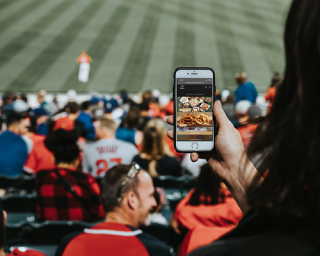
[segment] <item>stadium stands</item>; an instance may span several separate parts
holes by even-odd
[[[32,162],[34,171],[30,168],[26,168],[29,173],[21,173],[19,176],[11,177],[4,175],[0,175],[0,187],[3,195],[1,199],[2,204],[8,215],[6,225],[7,235],[6,246],[11,246],[11,249],[18,248],[25,250],[28,248],[38,250],[48,255],[53,255],[56,247],[64,236],[76,231],[82,231],[86,228],[93,227],[93,223],[70,220],[62,221],[47,221],[40,222],[37,218],[36,209],[37,195],[35,192],[35,180],[36,174],[40,169],[36,165],[41,162],[41,166],[47,166],[44,162],[39,160],[44,153],[44,151],[39,152],[33,156]],[[190,190],[194,188],[197,178],[189,175],[183,175],[179,177],[170,175],[160,175],[152,178],[154,187],[161,189],[160,196],[164,211],[162,212],[169,221],[172,214],[181,200],[187,195]],[[28,127],[30,134],[25,134],[33,139],[35,149],[40,148],[37,143],[42,143],[41,147],[51,148],[53,146],[48,141],[53,141],[53,137],[48,137],[45,139],[35,136],[38,132],[47,130],[48,134],[53,134],[50,130],[55,130],[58,122],[55,121],[59,119],[59,128],[63,128],[65,123],[64,119],[68,116],[68,109],[62,109],[58,112],[53,114],[47,111],[45,106],[49,104],[41,100],[41,106],[37,109],[22,109],[27,118],[35,114],[38,125],[34,126],[30,125]],[[101,112],[98,116],[95,111],[101,111],[105,118],[110,118],[109,112],[120,108],[127,109],[131,106],[137,106],[133,101],[130,102],[125,94],[121,96],[126,99],[127,103],[121,102],[121,98],[116,98],[113,102],[111,110],[108,102],[96,95],[88,103],[85,110],[88,115],[92,117],[92,123],[96,122],[101,116]],[[151,223],[150,225],[141,227],[143,231],[159,239],[171,247],[171,251],[174,255],[183,237],[177,235],[169,225]],[[166,128],[162,126],[162,122],[154,120],[149,126],[161,123],[161,127],[157,127],[162,137],[166,132]],[[66,129],[82,129],[76,121],[68,122]],[[163,116],[165,113],[158,104],[151,107],[159,109],[153,112]],[[92,139],[84,137],[85,140],[82,140],[80,150],[88,143],[90,144]],[[54,154],[45,152],[46,161],[50,161]],[[95,178],[100,187],[101,181],[104,175],[101,175]],[[145,100],[150,103],[152,99],[147,97]],[[181,155],[177,154],[179,163],[181,160]],[[143,122],[145,126],[150,117]],[[64,159],[63,155],[59,155],[59,159]],[[120,120],[119,126],[125,125]],[[81,171],[81,166],[80,164],[77,171]],[[141,146],[137,145],[137,149],[141,149]],[[55,165],[49,164],[50,168]],[[44,195],[49,192],[43,191]],[[40,97],[45,93],[41,92]],[[162,143],[169,143],[166,140]],[[47,118],[42,118],[44,114]],[[102,166],[97,166],[98,170]],[[70,142],[65,141],[66,145]],[[57,146],[55,150],[59,150]],[[77,117],[72,117],[72,120]],[[179,168],[179,175],[181,171]]]

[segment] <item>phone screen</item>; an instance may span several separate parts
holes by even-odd
[[[176,82],[177,84],[177,98],[176,102],[177,116],[177,141],[213,141],[213,90],[212,78],[177,78]]]

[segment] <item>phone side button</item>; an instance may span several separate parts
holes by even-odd
[[[195,142],[191,144],[192,149],[197,149],[199,145],[197,144],[199,143],[195,143]]]

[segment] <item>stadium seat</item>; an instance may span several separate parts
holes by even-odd
[[[155,187],[169,188],[184,189],[189,191],[190,190],[195,187],[196,178],[192,176],[188,175],[180,176],[182,177],[177,177],[169,175],[163,175],[165,176],[160,176],[152,179]]]
[[[32,212],[17,212],[19,213],[13,212],[7,212],[7,222],[6,220],[7,225],[21,225],[23,224],[36,222],[36,214]]]
[[[23,194],[19,193],[15,194],[8,194],[1,198],[2,205],[4,210],[8,212],[36,212],[36,193],[34,192],[31,194]]]
[[[17,236],[15,239],[11,235],[8,241],[7,239],[7,244],[11,245],[19,243],[19,244],[46,245],[57,245],[63,237],[69,234],[77,231],[81,231],[92,226],[97,223],[90,223],[78,221],[46,221],[41,223],[30,223],[18,226],[10,225],[12,226],[6,226],[7,230],[11,231],[12,235],[15,230]]]
[[[29,193],[31,193],[34,188],[34,184],[35,176],[33,175],[29,175],[24,174],[14,177],[12,177],[4,175],[0,175],[0,188],[7,190],[11,188],[13,188],[17,190],[25,190]]]
[[[183,187],[184,177],[178,177],[167,175],[164,176],[160,176],[152,179],[155,187],[168,188],[182,189]]]
[[[190,175],[184,175],[186,176],[182,176],[184,177],[183,184],[183,190],[189,191],[195,187],[196,183],[196,178]]]
[[[183,199],[184,196],[183,195],[180,189],[164,189],[167,203],[170,207],[172,211],[174,211],[179,202]]]
[[[155,237],[168,245],[174,248],[176,248],[178,244],[182,243],[181,242],[181,238],[173,231],[173,229],[169,226],[158,224],[150,224],[152,225],[142,227],[141,229],[142,231],[151,235],[154,237]]]
[[[34,250],[39,251],[43,253],[47,256],[54,256],[57,246],[55,245],[17,245],[10,247],[10,249],[8,250],[12,251],[16,248],[21,251],[23,252],[27,250]]]

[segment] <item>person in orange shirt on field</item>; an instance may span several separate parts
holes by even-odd
[[[90,65],[90,64],[92,61],[91,57],[83,50],[80,56],[78,56],[77,61],[80,65],[79,66],[78,80],[81,82],[85,83],[88,82],[89,77]]]

